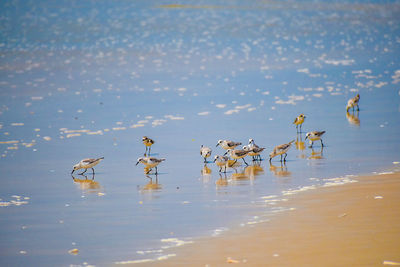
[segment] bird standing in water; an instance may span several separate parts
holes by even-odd
[[[291,144],[295,141],[293,140],[286,144],[282,144],[275,147],[273,151],[269,154],[270,158],[269,160],[271,163],[272,158],[278,155],[281,155],[281,160],[280,160],[282,163],[282,155],[285,154],[285,157],[283,159],[284,163],[286,161],[287,153],[287,152],[291,146]]]
[[[102,158],[93,159],[95,158],[89,158],[81,160],[79,163],[73,166],[73,169],[71,173],[71,174],[75,173],[73,172],[80,169],[84,169],[86,170],[79,174],[84,174],[87,170],[87,169],[91,168],[94,175],[94,169],[93,167],[97,165],[104,157],[100,157]]]
[[[150,156],[150,153],[151,147],[155,142],[154,140],[146,136],[143,136],[142,141],[146,148],[146,150],[144,154],[144,156]],[[147,153],[148,150],[148,155]]]
[[[301,128],[304,121],[306,117],[304,114],[301,114],[297,117],[296,117],[293,123],[294,124],[296,125],[296,130],[301,132]],[[299,128],[300,125],[300,130]]]
[[[309,139],[311,146],[310,144],[310,149],[313,145],[313,142],[319,140],[320,140],[322,148],[324,145],[322,141],[321,136],[326,132],[324,131],[311,131],[313,132],[308,132],[306,135],[305,139]]]
[[[200,151],[200,155],[204,158],[204,163],[207,163],[207,158],[211,156],[212,150],[208,147],[204,147],[206,146],[201,145]]]

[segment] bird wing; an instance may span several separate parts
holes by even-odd
[[[290,146],[292,144],[290,143],[286,144],[283,144],[279,145],[276,147],[275,147],[274,151],[283,150],[284,150]]]
[[[293,123],[294,124],[298,121],[298,117],[296,117]]]
[[[86,158],[88,159],[84,159],[83,158],[82,163],[89,164],[90,164],[98,160],[99,159],[90,158]]]
[[[249,151],[243,150],[237,150],[236,149],[235,154],[240,157],[245,155],[248,154]]]
[[[318,136],[322,136],[325,132],[326,131],[317,131],[313,133]]]

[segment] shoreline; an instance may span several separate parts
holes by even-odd
[[[172,249],[168,251],[169,258],[140,264],[140,266],[185,266],[189,265],[198,266],[222,266],[232,264],[254,266],[365,266],[400,265],[400,224],[400,172],[383,172],[379,174],[354,177],[357,182],[336,186],[320,187],[316,190],[310,190],[297,194],[283,196],[288,200],[279,202],[279,206],[290,210],[272,216],[268,222],[259,223],[249,226],[232,229],[216,237],[206,237],[197,239],[194,243]]]

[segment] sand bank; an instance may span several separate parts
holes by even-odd
[[[323,188],[291,196],[284,206],[297,208],[292,211],[285,212],[274,217],[268,222],[249,227],[235,229],[219,237],[201,239],[192,244],[176,249],[177,256],[155,264],[159,266],[213,266],[236,265],[259,266],[386,266],[400,264],[400,173],[388,174],[356,178],[359,182],[347,185]]]

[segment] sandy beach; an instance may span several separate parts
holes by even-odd
[[[269,222],[259,224],[253,227],[246,227],[230,231],[222,236],[214,238],[206,238],[176,250],[177,256],[161,262],[160,266],[222,266],[232,264],[252,266],[369,266],[400,265],[400,224],[400,173],[394,173],[356,178],[357,183],[323,188],[302,193],[290,197],[283,206],[296,208],[273,217]]]

